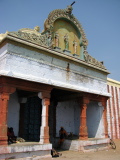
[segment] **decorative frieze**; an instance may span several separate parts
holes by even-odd
[[[73,14],[71,14],[71,10],[69,10],[73,7],[69,8],[71,7],[69,6],[65,9],[60,9],[54,10],[51,12],[50,13],[44,24],[44,29],[46,30],[44,31],[53,29],[54,25],[54,23],[57,19],[61,18],[65,18],[71,21],[78,29],[81,34],[82,39],[83,43],[83,45],[87,46],[88,45],[88,41],[87,40],[83,29],[82,26],[79,21],[75,18]],[[87,43],[84,43],[85,42]]]
[[[85,49],[84,54],[84,58],[86,62],[99,67],[103,69],[106,69],[102,62],[97,61],[96,59],[89,55],[87,51]]]
[[[20,30],[17,32],[9,32],[8,35],[16,37],[22,39],[35,43],[39,45],[45,46],[49,46],[50,42],[50,37],[49,35],[49,39],[46,34],[42,35],[38,35],[34,33],[30,33],[24,32]]]

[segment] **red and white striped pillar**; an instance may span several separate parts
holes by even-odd
[[[48,114],[50,102],[50,92],[39,92],[38,97],[42,99],[42,111],[41,120],[40,135],[40,142],[38,143],[42,144],[46,143],[50,143],[49,140],[49,131],[48,118],[49,114],[48,116],[49,112]]]

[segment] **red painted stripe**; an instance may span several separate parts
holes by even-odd
[[[119,123],[119,107],[118,100],[119,102],[118,95],[117,87],[115,87],[116,97],[116,104],[117,114],[118,120],[117,118],[118,121],[118,125]],[[119,138],[120,132],[119,128],[118,126],[117,138]]]
[[[115,134],[114,136],[113,134],[113,138],[116,139],[117,137],[117,129],[116,116],[115,106],[114,95],[114,91],[113,86],[111,86],[112,96],[112,101],[113,107],[112,105],[113,109],[114,120]]]
[[[112,113],[111,108],[110,97],[108,100],[108,104],[110,117],[110,130],[111,134],[110,137],[113,138],[113,131],[112,118]],[[107,85],[108,94],[109,92],[110,94],[110,90],[109,87],[111,86]]]

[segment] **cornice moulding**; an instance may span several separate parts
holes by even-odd
[[[6,35],[2,41],[1,40],[1,45],[5,40],[9,39],[7,40],[11,40],[15,42],[18,42],[25,45],[38,49],[46,52],[51,53],[60,57],[65,58],[78,63],[84,65],[88,67],[90,67],[94,69],[98,70],[102,72],[106,72],[104,73],[109,74],[111,73],[106,69],[106,70],[90,64],[83,61],[70,55],[69,56],[63,53],[61,54],[62,53],[53,49],[47,48],[49,47],[42,46],[26,40],[18,38],[19,37],[15,37],[10,35]]]

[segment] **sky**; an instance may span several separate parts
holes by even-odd
[[[99,61],[104,61],[104,65],[110,73],[108,77],[118,81],[120,81],[120,70],[119,72],[120,66],[120,0],[77,0],[74,2],[76,2],[73,6],[73,12],[72,12],[76,18],[77,18],[84,29],[84,31],[88,40],[88,46],[87,50],[90,55]],[[54,10],[57,9],[64,9],[73,2],[75,0],[0,0],[0,33],[4,33],[7,31],[11,32],[12,31],[17,31],[22,28],[29,28],[33,29],[36,26],[40,26],[40,29],[42,32],[43,28],[45,19],[47,19],[49,13]]]

